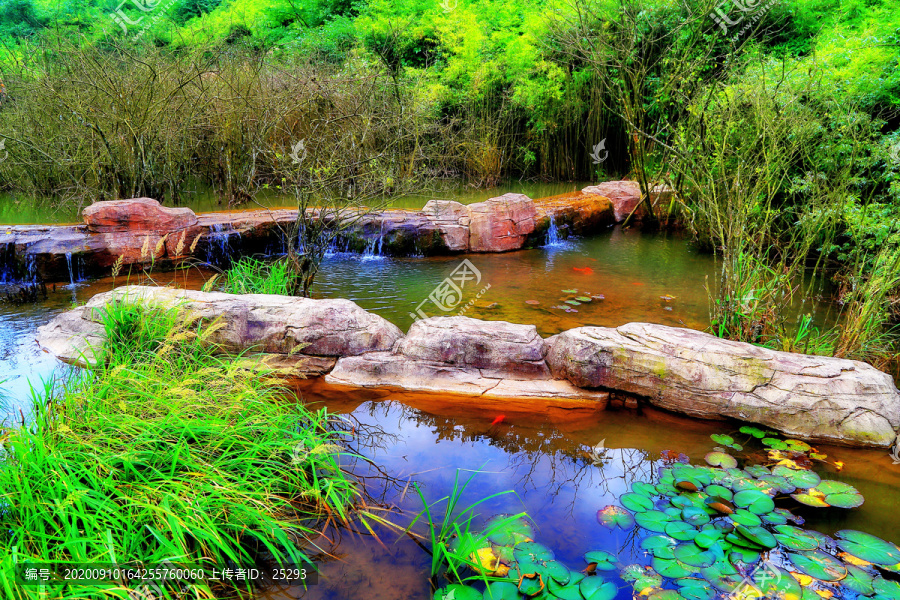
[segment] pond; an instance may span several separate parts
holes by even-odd
[[[685,455],[698,465],[715,446],[710,434],[736,432],[736,423],[698,421],[656,410],[619,407],[607,411],[535,408],[531,413],[514,412],[502,403],[455,396],[342,389],[308,380],[297,391],[303,399],[355,419],[359,454],[367,459],[348,464],[358,475],[373,476],[370,492],[405,512],[394,517],[403,524],[423,506],[407,483],[418,481],[429,504],[451,493],[456,475],[475,478],[461,504],[467,505],[492,494],[512,490],[514,494],[496,496],[481,507],[479,526],[492,514],[526,512],[536,525],[535,539],[554,551],[558,560],[576,571],[585,567],[584,552],[602,550],[616,555],[624,563],[651,564],[635,532],[601,527],[596,511],[615,503],[633,482],[655,478],[674,456]],[[707,323],[707,282],[716,279],[714,258],[696,251],[683,237],[675,234],[648,235],[616,228],[603,235],[517,252],[422,259],[333,254],[326,259],[313,292],[316,297],[345,297],[407,329],[421,311],[430,316],[458,313],[462,306],[468,317],[535,324],[544,337],[580,325],[615,326],[636,320],[703,329]],[[307,591],[293,588],[265,593],[264,598],[430,598],[429,556],[405,535],[379,527],[379,538],[342,532],[334,551],[336,559],[321,562],[322,581]],[[5,412],[7,420],[27,417],[28,389],[59,368],[54,358],[39,351],[34,341],[35,330],[57,313],[126,281],[123,277],[51,287],[46,300],[33,305],[16,306],[0,303],[0,377],[11,380],[2,387],[11,398]],[[851,510],[800,508],[808,527],[828,534],[848,528],[874,533],[889,540],[900,540],[900,469],[885,452],[819,446],[820,451],[846,466],[838,473],[832,464],[816,464],[822,477],[851,483],[866,499],[862,507]],[[444,311],[431,298],[433,290],[465,259],[477,270],[478,279],[467,286],[453,311]],[[184,273],[155,275],[155,282],[198,289],[215,271],[197,268]],[[818,322],[830,319],[828,304],[799,306],[798,312],[813,312]],[[612,573],[621,600],[632,596],[631,587]],[[590,453],[601,441],[605,447],[600,460]],[[393,483],[383,485],[382,472],[389,475]]]

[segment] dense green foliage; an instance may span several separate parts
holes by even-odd
[[[895,321],[891,298],[863,294],[873,277],[882,284],[898,280],[886,257],[900,241],[900,17],[890,0],[785,0],[754,14],[753,27],[722,30],[710,15],[719,2],[680,3],[674,0],[577,0],[547,3],[489,0],[318,0],[307,4],[289,0],[209,0],[60,3],[37,0],[0,0],[0,31],[6,32],[0,133],[8,155],[0,164],[0,188],[77,200],[149,195],[173,204],[197,181],[212,188],[228,203],[243,203],[265,188],[310,198],[310,190],[357,201],[426,185],[432,178],[460,177],[477,186],[489,186],[508,176],[569,180],[625,176],[640,182],[652,223],[682,224],[724,261],[723,277],[710,285],[712,322],[720,335],[787,349],[808,348],[862,358],[893,353],[883,342]],[[799,284],[811,265],[834,279],[855,335],[801,340],[784,307],[812,293]],[[651,207],[649,192],[656,183],[674,187],[675,200]],[[602,144],[609,157],[601,163],[591,153]]]
[[[0,471],[0,545],[4,548],[0,581],[3,598],[27,598],[26,591],[13,581],[13,562],[140,563],[153,567],[167,560],[175,565],[232,564],[248,567],[266,559],[301,565],[317,552],[312,541],[321,518],[346,519],[358,492],[355,482],[341,470],[342,439],[324,411],[314,413],[279,392],[274,370],[250,354],[239,360],[217,357],[208,337],[219,325],[196,321],[174,310],[161,310],[125,303],[106,309],[103,315],[108,340],[95,370],[66,380],[61,388],[51,384],[35,399],[31,424],[2,433],[3,467]],[[46,598],[114,598],[115,588],[56,586]],[[202,597],[235,597],[235,589],[210,590],[208,581],[196,583]],[[120,586],[118,597],[126,597],[127,590]]]

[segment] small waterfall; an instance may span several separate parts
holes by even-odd
[[[382,253],[383,245],[383,234],[384,220],[382,220],[378,235],[370,240],[361,258],[364,261],[380,260],[384,258]]]
[[[218,266],[227,267],[236,253],[238,249],[233,246],[239,246],[241,236],[240,232],[234,229],[231,223],[213,223],[208,234],[207,257],[208,263]]]
[[[543,247],[564,247],[568,246],[569,242],[561,238],[560,239],[559,230],[555,222],[555,217],[551,212],[549,227],[546,236],[546,241]]]
[[[65,253],[68,268],[68,272],[70,280],[70,286],[74,288],[76,283],[75,275],[73,270],[72,253],[69,251]]]
[[[26,253],[26,271],[25,282],[30,283],[38,283],[37,263],[36,259],[34,255]]]

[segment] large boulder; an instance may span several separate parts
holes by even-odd
[[[136,198],[124,200],[96,202],[82,210],[82,215],[89,231],[96,233],[108,233],[128,231],[154,232],[162,234],[178,231],[197,225],[198,217],[190,208],[173,208],[161,206],[158,201],[148,198]]]
[[[887,447],[894,443],[900,423],[900,395],[890,376],[862,362],[768,350],[749,344],[724,340],[699,331],[644,323],[631,323],[617,328],[579,327],[547,339],[547,361],[554,374],[582,387],[615,389],[646,397],[652,405],[694,416],[713,419],[728,417],[762,424],[792,435],[808,439],[862,446]]]
[[[205,321],[217,320],[222,324],[208,339],[224,351],[237,354],[249,350],[289,358],[297,356],[334,358],[390,349],[403,335],[398,328],[381,317],[365,311],[348,299],[322,300],[270,295],[236,295],[154,287],[126,286],[95,296],[85,305],[60,314],[38,330],[38,342],[45,350],[72,364],[88,365],[101,358],[96,351],[104,336],[102,313],[111,303],[124,302],[144,303],[152,306],[175,307]]]
[[[532,235],[532,240],[538,243],[545,243],[551,223],[556,227],[558,237],[565,238],[576,235],[590,235],[606,229],[616,223],[613,205],[609,199],[603,196],[578,192],[571,192],[534,201],[537,213],[536,222],[537,228]]]
[[[326,382],[351,386],[454,393],[497,398],[536,398],[573,401],[579,403],[587,401],[594,406],[605,406],[608,397],[606,393],[580,389],[569,382],[553,378],[543,356],[544,345],[534,326],[513,324],[500,321],[483,321],[466,317],[435,317],[414,322],[407,336],[397,343],[392,352],[380,352],[339,359],[336,366],[326,377]]]
[[[462,252],[468,250],[469,240],[469,212],[466,206],[458,202],[453,201],[431,200],[425,205],[422,211],[425,217],[431,221],[439,230],[444,243],[451,252]]]
[[[525,195],[509,193],[483,202],[468,205],[469,217],[469,252],[501,252],[519,249],[523,246],[527,236],[535,230],[536,209],[533,201]]]
[[[616,222],[623,222],[634,210],[635,218],[640,219],[643,215],[643,208],[635,211],[640,204],[641,198],[641,192],[639,184],[634,181],[610,181],[587,187],[582,190],[584,194],[604,196],[612,202]]]

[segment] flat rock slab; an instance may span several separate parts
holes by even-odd
[[[503,376],[494,370],[487,371],[471,367],[462,367],[436,361],[412,360],[401,354],[386,352],[379,352],[338,359],[336,366],[325,378],[326,383],[367,388],[399,389],[408,391],[443,392],[496,399],[507,398],[533,398],[539,400],[570,400],[580,402],[588,402],[599,408],[604,408],[608,400],[608,392],[581,389],[564,380],[554,379],[515,379]]]
[[[774,351],[749,344],[724,340],[699,331],[644,323],[631,323],[617,328],[579,327],[547,339],[547,361],[554,374],[582,387],[615,389],[646,397],[652,405],[705,419],[729,417],[761,424],[806,439],[863,446],[888,447],[894,443],[900,423],[900,395],[890,376],[863,362]]]
[[[105,233],[138,230],[138,231],[168,233],[182,230],[196,225],[198,221],[196,214],[189,208],[162,207],[157,200],[149,198],[136,198],[132,199],[96,202],[82,210],[82,216],[90,232]]]
[[[101,318],[104,308],[111,302],[143,302],[152,306],[175,307],[206,321],[221,320],[222,326],[209,337],[210,342],[221,346],[223,351],[237,354],[248,350],[280,356],[281,365],[296,363],[295,356],[320,357],[331,360],[321,361],[306,360],[301,366],[321,373],[330,368],[334,358],[390,349],[402,335],[401,330],[381,317],[365,311],[349,300],[319,300],[269,295],[236,295],[153,287],[127,286],[94,296],[86,305],[61,314],[39,329],[37,340],[42,348],[70,364],[89,365],[99,359],[95,351],[103,343],[104,331]]]

